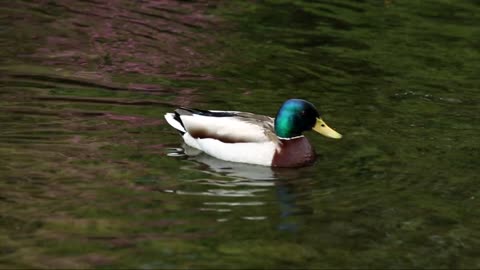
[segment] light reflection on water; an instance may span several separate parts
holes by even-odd
[[[236,217],[248,221],[266,221],[272,218],[272,212],[265,212],[265,215],[252,215],[248,213],[257,213],[273,207],[277,209],[279,221],[277,226],[279,230],[296,231],[299,224],[288,220],[290,216],[310,215],[314,212],[310,204],[311,190],[304,187],[312,184],[307,180],[300,178],[301,170],[295,169],[277,169],[269,167],[230,162],[214,158],[198,150],[183,144],[181,148],[169,148],[166,155],[172,158],[179,158],[193,162],[194,166],[181,166],[182,170],[203,172],[214,177],[188,180],[191,185],[200,185],[200,191],[164,190],[182,196],[204,196],[199,209],[201,211],[218,213],[217,222],[226,222],[231,219],[232,213],[241,208],[246,214]],[[210,201],[207,197],[214,197],[215,201]],[[273,192],[275,194],[273,198],[268,195]],[[223,202],[222,199],[229,199]]]

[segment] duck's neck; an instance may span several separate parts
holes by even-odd
[[[282,140],[293,140],[304,137],[304,135],[299,135],[301,136],[297,136],[286,138],[278,136],[277,136],[280,140],[284,141]]]

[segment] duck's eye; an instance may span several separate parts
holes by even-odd
[[[325,124],[321,124],[321,127],[325,127]]]

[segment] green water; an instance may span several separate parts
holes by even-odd
[[[480,268],[480,228],[479,135],[480,6],[478,1],[346,1],[180,1],[106,1],[6,1],[0,9],[0,268],[210,268],[225,269],[270,268]],[[224,162],[204,155],[191,156],[192,149],[183,149],[180,137],[163,119],[163,114],[179,106],[248,111],[273,116],[281,103],[291,97],[308,99],[318,107],[327,123],[345,136],[342,140],[330,140],[312,133],[306,134],[320,155],[314,166],[298,169],[277,169]]]

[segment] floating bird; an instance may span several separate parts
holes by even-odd
[[[206,110],[183,108],[176,109],[174,113],[165,114],[166,121],[174,128],[179,131],[186,144],[202,151],[216,158],[228,161],[276,167],[300,167],[312,164],[315,159],[315,150],[303,134],[304,131],[313,130],[327,137],[339,139],[343,136],[327,126],[320,116],[314,105],[307,101],[300,99],[288,99],[280,108],[275,118],[246,112]]]

